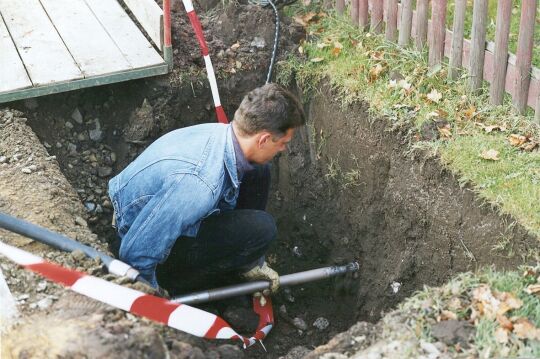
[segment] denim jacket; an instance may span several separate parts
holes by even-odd
[[[220,210],[229,210],[235,207],[239,191],[239,185],[233,141],[232,125],[212,123],[183,128],[168,133],[158,139],[118,175],[109,181],[109,194],[115,210],[117,230],[121,240],[120,259],[137,269],[153,286],[157,286],[155,270],[158,263],[165,261],[176,240],[181,236],[196,237],[201,221],[206,217]]]

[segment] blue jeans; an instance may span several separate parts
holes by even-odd
[[[239,272],[246,271],[258,264],[262,264],[266,252],[269,246],[276,238],[277,230],[273,217],[268,213],[264,211],[268,198],[270,183],[270,174],[269,165],[261,165],[246,173],[242,182],[236,208],[230,211],[226,211],[210,216],[203,220],[196,237],[181,236],[174,245],[167,260],[157,268],[158,284],[171,291],[186,290],[202,286],[223,285],[223,277],[230,277]]]

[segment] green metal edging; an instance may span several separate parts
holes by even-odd
[[[0,103],[10,102],[18,100],[46,95],[53,94],[85,88],[103,85],[154,76],[166,74],[169,72],[169,64],[166,63],[158,65],[139,69],[125,71],[112,74],[97,76],[83,79],[60,83],[55,83],[38,87],[29,88],[0,94]]]

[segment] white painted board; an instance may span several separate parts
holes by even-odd
[[[65,44],[73,57],[86,77],[113,73],[128,70],[132,68],[116,45],[105,31],[84,0],[41,0],[42,4]]]
[[[155,44],[160,50],[163,50],[163,11],[154,0],[124,0],[124,2]]]
[[[35,86],[78,79],[84,77],[59,36],[49,18],[38,0],[0,0],[0,12],[22,59],[32,82]]]
[[[0,16],[0,92],[11,91],[31,87],[32,84],[27,74],[21,59],[14,44],[2,18]]]
[[[164,63],[165,62],[120,5],[116,0],[102,1],[104,0],[85,0],[87,4],[101,24],[120,50],[129,63],[135,68],[140,68]]]

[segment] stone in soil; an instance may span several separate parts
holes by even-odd
[[[433,325],[431,329],[432,335],[437,339],[448,345],[454,345],[459,343],[461,347],[466,348],[469,346],[469,342],[474,331],[474,327],[466,321],[452,320],[448,320],[446,321],[442,321]]]

